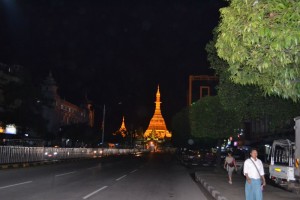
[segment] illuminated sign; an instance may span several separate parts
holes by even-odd
[[[4,131],[4,130],[2,126],[0,126],[0,134],[5,132]]]
[[[5,132],[7,134],[11,134],[15,135],[17,133],[16,126],[13,124],[8,124],[10,125],[6,125]]]

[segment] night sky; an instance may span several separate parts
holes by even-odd
[[[212,30],[219,22],[219,9],[227,4],[221,0],[196,0],[192,1],[184,0],[179,1],[173,0],[125,0],[121,1],[111,0],[0,0],[0,62],[7,64],[18,64],[30,69],[34,74],[37,83],[43,80],[51,70],[58,84],[60,96],[71,102],[78,104],[84,101],[85,94],[94,102],[97,116],[101,118],[101,108],[105,102],[107,109],[107,120],[119,127],[123,113],[128,127],[135,128],[142,126],[146,128],[153,113],[156,89],[159,83],[161,89],[162,111],[169,129],[171,128],[171,117],[187,105],[188,75],[213,74],[209,68],[205,46],[212,37]]]

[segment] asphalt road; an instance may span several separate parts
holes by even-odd
[[[193,181],[189,173],[172,155],[160,153],[151,153],[140,156],[121,156],[88,160],[77,162],[64,163],[26,168],[1,170],[0,173],[0,200],[57,200],[61,199],[68,200],[86,200],[99,200],[103,199],[118,200],[207,200],[197,184]]]

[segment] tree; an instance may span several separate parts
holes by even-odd
[[[267,117],[270,123],[270,128],[274,130],[285,126],[287,121],[292,119],[298,115],[300,109],[300,105],[295,103],[290,100],[285,100],[279,97],[273,96],[265,96],[262,90],[258,86],[254,85],[244,85],[236,84],[230,80],[230,74],[228,71],[229,66],[227,62],[218,56],[217,51],[215,46],[217,39],[217,33],[218,32],[214,31],[214,36],[213,40],[208,43],[206,47],[206,50],[208,54],[208,59],[212,67],[216,72],[219,77],[220,81],[218,88],[218,94],[220,101],[223,106],[225,110],[231,110],[236,112],[239,119],[239,121],[259,119],[263,119]]]
[[[46,123],[41,116],[41,106],[39,102],[41,95],[39,88],[35,86],[32,80],[31,75],[25,68],[22,67],[14,72],[7,72],[1,71],[2,76],[11,76],[10,81],[4,82],[1,88],[2,98],[0,102],[1,111],[0,109],[1,117],[1,121],[7,124],[16,124],[20,129],[23,134],[28,131],[34,132],[39,136],[43,136],[46,132]]]
[[[218,28],[218,39],[216,45],[218,51],[218,55],[226,61],[229,65],[228,72],[233,82],[245,85],[247,84],[260,86],[265,94],[277,95],[286,98],[290,98],[295,101],[300,98],[300,72],[299,68],[300,60],[300,35],[299,28],[300,14],[299,9],[300,5],[300,1],[296,0],[231,0],[230,6],[221,9],[221,21]]]
[[[172,139],[175,145],[182,146],[186,146],[187,144],[188,139],[191,138],[190,130],[189,115],[189,109],[190,108],[186,107],[179,112],[175,114],[175,115],[172,119]]]
[[[199,138],[207,142],[208,141],[217,140],[217,143],[213,144],[220,147],[223,139],[233,135],[235,129],[239,128],[240,122],[235,112],[231,110],[225,110],[221,104],[218,96],[208,96],[199,100],[191,106],[190,111],[191,134],[194,136]],[[217,155],[217,166],[220,166],[221,161],[220,152],[220,148],[218,148]]]
[[[207,138],[222,139],[220,138],[228,137],[233,134],[234,129],[239,128],[240,122],[235,112],[230,110],[225,110],[221,104],[218,96],[208,96],[199,100],[191,106],[190,111],[191,134],[196,137],[201,138]]]
[[[299,115],[300,105],[288,99],[283,99],[279,97],[271,96],[263,96],[263,92],[259,88],[255,86],[244,86],[235,84],[227,80],[223,84],[219,86],[218,95],[222,104],[226,110],[231,110],[237,113],[238,117],[240,121],[250,120],[261,119],[267,118],[270,126],[270,130],[280,129],[284,127],[287,121],[291,121],[295,116]]]

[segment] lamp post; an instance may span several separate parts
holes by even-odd
[[[105,129],[105,125],[106,111],[106,106],[104,103],[103,107],[103,111],[102,126],[102,141],[101,139],[102,147],[104,145],[104,141]],[[122,102],[119,102],[118,105],[122,105]]]
[[[102,127],[102,143],[101,141],[103,147],[104,143],[104,138],[105,124],[105,103],[103,106],[103,112]]]

